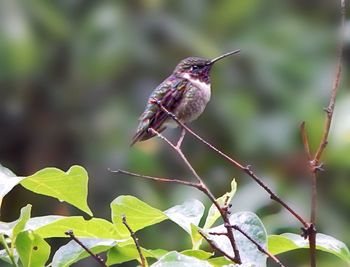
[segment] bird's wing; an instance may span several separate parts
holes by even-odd
[[[155,135],[147,130],[151,128],[159,132],[163,131],[165,128],[163,124],[168,117],[168,116],[158,105],[155,101],[156,100],[160,101],[161,103],[168,111],[173,112],[180,102],[182,98],[184,93],[188,87],[188,80],[184,79],[177,79],[175,83],[174,80],[168,79],[160,85],[151,95],[148,100],[148,102],[144,112],[142,114],[139,119],[140,122],[138,127],[136,133],[132,139],[132,145],[138,141],[147,140]]]

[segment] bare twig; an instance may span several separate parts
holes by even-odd
[[[315,226],[316,222],[317,202],[317,180],[316,167],[315,167],[311,174],[311,205],[310,226],[308,230],[308,235],[310,251],[310,261],[311,267],[316,267],[316,237],[317,231]],[[315,162],[314,160],[311,162]]]
[[[176,145],[172,143],[165,137],[157,131],[151,128],[150,127],[149,131],[156,135],[168,144],[181,158],[196,179],[197,183],[175,179],[171,179],[151,176],[143,175],[122,170],[112,171],[113,172],[120,173],[128,175],[151,180],[159,182],[174,183],[189,186],[196,188],[202,192],[208,197],[218,210],[220,213],[225,225],[229,225],[229,217],[228,219],[229,212],[227,207],[221,207],[215,197],[192,166],[186,157],[183,153],[181,149],[181,145],[183,138],[185,134],[185,130],[183,130],[180,138]],[[232,246],[234,253],[234,257],[227,255],[229,259],[236,263],[241,263],[240,255],[234,237],[232,228],[227,227],[227,236]]]
[[[127,171],[119,169],[120,170],[109,170],[114,173],[119,173],[127,175],[145,179],[151,180],[159,182],[171,183],[175,183],[188,186],[194,187],[198,189],[200,188],[200,184],[186,181],[175,179],[171,179],[158,177],[145,175],[140,174]]]
[[[229,224],[228,211],[226,207],[222,208],[216,199],[209,189],[195,170],[181,150],[180,146],[176,146],[171,143],[167,138],[154,129],[150,128],[149,131],[156,135],[167,143],[181,158],[185,164],[195,177],[198,182],[198,189],[207,195],[207,196],[216,207],[220,213],[223,220],[225,224]],[[236,244],[232,229],[228,227],[227,230],[227,236],[229,239],[233,249],[235,256],[229,258],[234,262],[240,264],[241,262],[240,254]]]
[[[343,51],[343,47],[345,32],[345,13],[346,9],[345,4],[345,0],[340,0],[341,10],[341,34],[340,41],[338,45],[337,54],[337,63],[335,73],[330,100],[328,105],[325,109],[326,113],[326,118],[324,126],[323,136],[322,136],[320,144],[316,152],[314,158],[316,166],[317,165],[322,156],[323,151],[328,143],[328,138],[334,110],[335,101],[338,89],[340,84],[341,70]]]
[[[149,128],[149,131],[156,135],[168,144],[181,158],[194,176],[200,184],[203,184],[203,182],[199,175],[197,173],[187,159],[183,153],[180,147],[176,146],[170,142],[170,141],[157,131],[155,129],[151,128]]]
[[[307,134],[306,129],[305,121],[303,121],[300,126],[301,133],[304,147],[305,153],[307,157],[307,160],[310,162],[312,158],[310,150],[310,148]]]
[[[148,265],[146,258],[143,256],[140,245],[139,244],[138,239],[133,231],[129,225],[128,226],[127,220],[125,215],[123,215],[122,218],[122,223],[125,225],[129,232],[134,242],[140,258],[141,262],[141,266],[145,267],[149,266]]]
[[[201,137],[191,129],[179,120],[174,114],[169,111],[163,106],[161,102],[155,100],[159,107],[165,112],[176,122],[189,133],[201,142],[217,153],[225,159],[232,165],[233,165],[250,176],[254,180],[266,191],[269,193],[271,199],[276,201],[289,211],[305,228],[309,227],[309,224],[293,209],[286,203],[263,182],[261,178],[256,175],[252,170],[250,165],[245,166],[241,164],[223,152]]]
[[[267,250],[264,248],[251,237],[242,229],[237,225],[233,225],[229,226],[231,227],[238,231],[242,234],[256,246],[259,251],[265,254],[277,263],[279,266],[284,267],[284,266],[279,260],[279,259]]]
[[[308,228],[304,230],[304,238],[309,238],[310,256],[310,261],[311,267],[316,267],[316,236],[317,232],[315,227],[317,210],[317,171],[323,170],[321,160],[323,153],[328,143],[329,132],[333,117],[336,96],[339,88],[341,75],[341,70],[343,51],[343,46],[345,31],[345,0],[340,0],[341,12],[341,35],[337,50],[337,62],[335,71],[335,75],[332,87],[331,94],[328,106],[324,109],[326,114],[323,133],[318,147],[313,158],[309,148],[309,143],[305,129],[305,123],[302,123],[301,128],[302,135],[305,151],[308,158],[308,163],[311,174],[311,208],[310,223]]]
[[[104,261],[99,255],[95,254],[79,240],[74,234],[72,230],[69,230],[64,233],[67,235],[79,245],[89,254],[102,266],[107,267],[107,266]]]
[[[208,232],[208,234],[213,235],[222,236],[226,236],[227,234],[223,232]]]
[[[212,248],[222,254],[226,257],[231,260],[233,260],[232,257],[223,250],[218,247],[214,241],[207,237],[203,231],[201,230],[198,231],[201,235],[208,243]],[[221,234],[227,236],[227,233],[223,233]]]
[[[280,262],[278,258],[265,249],[251,237],[241,228],[237,225],[231,225],[227,226],[230,227],[238,231],[242,234],[251,242],[256,246],[259,251],[265,254],[277,263],[279,266],[284,267],[284,265]],[[226,234],[227,233],[219,232],[210,232],[207,234],[221,236],[225,236]],[[211,242],[214,243],[210,245],[215,245],[216,247],[215,243]],[[202,235],[203,237],[203,233],[201,233]]]

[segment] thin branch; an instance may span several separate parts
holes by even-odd
[[[315,172],[312,173],[311,182],[311,192],[312,197],[311,202],[311,211],[310,220],[311,224],[315,224],[316,220],[317,202],[317,177]]]
[[[279,266],[284,267],[284,266],[279,260],[279,259],[268,251],[266,250],[259,244],[254,240],[245,232],[237,225],[230,225],[228,226],[240,232],[249,240],[256,246],[259,251],[265,254],[276,262]],[[221,232],[210,232],[207,234],[221,236],[225,236],[228,234]]]
[[[102,266],[107,267],[107,266],[104,261],[99,255],[95,254],[79,240],[74,234],[72,230],[69,230],[64,233],[67,235],[79,245],[89,254]]]
[[[125,225],[129,232],[134,242],[138,252],[141,262],[141,266],[146,267],[148,266],[147,260],[145,258],[142,253],[141,248],[139,244],[138,239],[133,231],[129,225],[128,226],[127,220],[125,215],[123,215],[122,218],[122,223]]]
[[[306,234],[308,238],[309,242],[310,260],[310,266],[312,267],[316,267],[316,236],[317,232],[314,223],[311,223],[309,229],[308,229]]]
[[[226,236],[227,234],[228,233],[220,232],[208,232],[208,234],[213,235],[222,236]]]
[[[216,199],[209,189],[195,170],[181,150],[180,146],[176,146],[172,144],[169,140],[160,133],[153,128],[149,128],[149,131],[156,135],[168,144],[181,158],[185,164],[196,178],[198,182],[198,189],[207,195],[207,196],[216,207],[220,213],[225,225],[230,223],[229,221],[227,207],[222,208]],[[232,229],[227,228],[227,235],[229,239],[233,249],[234,253],[234,258],[230,258],[236,263],[240,264],[241,262],[240,254],[236,244]]]
[[[310,225],[308,229],[304,232],[304,238],[308,237],[309,241],[310,253],[310,261],[311,267],[316,267],[316,236],[317,232],[315,227],[317,214],[317,172],[322,169],[322,163],[320,163],[323,153],[328,143],[328,139],[333,116],[336,96],[339,88],[340,83],[343,51],[344,38],[345,34],[345,13],[346,9],[345,4],[345,0],[340,0],[341,18],[341,23],[340,30],[341,34],[339,43],[337,49],[337,60],[334,79],[332,87],[330,99],[327,108],[325,108],[326,116],[325,120],[323,133],[318,147],[313,158],[312,159],[311,154],[309,148],[309,143],[307,139],[306,132],[303,128],[306,124],[302,124],[302,131],[303,141],[306,152],[309,159],[309,165],[311,172],[311,206]]]
[[[151,180],[159,182],[171,183],[175,183],[192,187],[199,189],[200,185],[201,184],[186,181],[175,179],[171,179],[158,177],[146,175],[144,175],[123,170],[120,169],[115,171],[114,170],[110,170],[110,172],[115,173],[119,173],[140,178]]]
[[[3,246],[5,250],[8,255],[11,262],[12,262],[13,266],[18,267],[18,264],[13,254],[13,252],[9,247],[7,243],[4,235],[2,233],[0,236],[0,242]]]
[[[312,157],[311,155],[309,143],[307,134],[305,126],[305,121],[303,121],[300,126],[300,129],[302,137],[305,153],[307,157],[308,161],[311,161]]]
[[[159,107],[169,116],[189,133],[195,137],[198,140],[203,143],[211,149],[217,153],[225,159],[232,165],[233,165],[250,176],[254,180],[266,191],[269,193],[271,199],[277,202],[285,208],[302,224],[304,228],[308,228],[309,224],[293,209],[279,197],[263,182],[261,178],[256,175],[252,170],[250,165],[246,166],[243,165],[212,145],[212,144],[205,140],[179,120],[174,114],[169,111],[163,106],[161,102],[155,100]]]
[[[149,128],[149,131],[156,135],[164,141],[177,153],[178,153],[181,158],[197,180],[200,184],[203,184],[203,182],[199,175],[197,173],[187,159],[181,150],[181,148],[173,144],[166,138],[161,134],[159,132],[152,128]]]
[[[242,234],[256,246],[259,251],[265,254],[278,264],[279,266],[284,267],[284,265],[280,262],[278,258],[264,248],[251,237],[243,230],[237,225],[231,225],[231,227],[238,231]]]
[[[326,119],[325,121],[323,135],[319,146],[314,157],[315,163],[317,165],[328,142],[328,137],[333,115],[336,96],[339,88],[341,75],[341,69],[343,52],[343,48],[345,32],[345,13],[346,9],[345,4],[345,0],[340,0],[341,12],[341,34],[340,41],[338,45],[337,54],[337,63],[335,71],[335,77],[333,83],[331,95],[329,103],[327,108],[325,109],[326,113]]]
[[[218,247],[214,241],[207,237],[203,231],[199,230],[198,232],[199,232],[201,236],[205,239],[212,248],[222,254],[229,259],[233,261],[234,261],[234,258],[225,252],[225,251]],[[224,233],[222,234],[227,236],[227,233]]]

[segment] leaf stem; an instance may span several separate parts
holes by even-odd
[[[122,223],[125,225],[129,232],[134,242],[140,258],[141,264],[142,267],[148,267],[148,263],[145,257],[143,256],[141,248],[139,244],[138,239],[135,234],[135,233],[128,224],[127,221],[126,217],[124,214],[122,217]]]
[[[79,245],[89,254],[102,266],[107,267],[107,266],[103,259],[98,255],[94,253],[78,239],[74,234],[72,230],[69,230],[64,233],[67,235]]]
[[[2,233],[0,236],[0,242],[3,246],[10,259],[12,263],[15,267],[18,267],[18,263],[16,261],[14,257],[13,250],[10,249],[7,243],[4,235]]]

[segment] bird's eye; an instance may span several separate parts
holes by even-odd
[[[192,66],[191,67],[191,71],[193,71],[199,69],[199,66],[198,65],[194,65]]]

